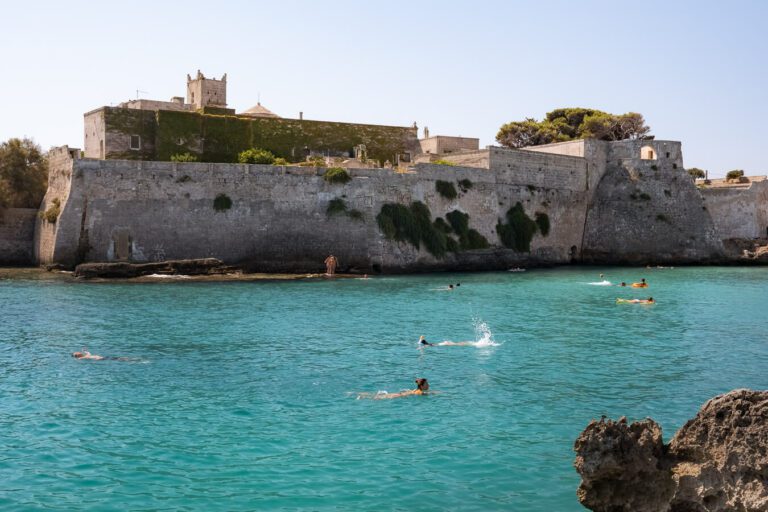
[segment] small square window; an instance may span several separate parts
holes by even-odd
[[[670,152],[666,152],[666,158],[669,158],[670,156]]]
[[[140,150],[141,141],[140,136],[136,135],[131,135],[130,144],[130,149],[133,150]]]

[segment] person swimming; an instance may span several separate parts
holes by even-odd
[[[415,378],[416,389],[410,390],[405,390],[395,393],[389,393],[385,391],[380,391],[374,394],[368,393],[359,393],[357,399],[369,398],[375,400],[399,398],[415,395],[421,395],[428,394],[430,386],[426,378]]]
[[[632,283],[632,287],[635,288],[646,288],[649,286],[648,285],[645,278],[643,278],[642,277],[641,282],[637,283],[639,282]]]
[[[108,360],[114,361],[135,362],[139,361],[139,360],[126,357],[113,357],[111,356],[107,357],[94,354],[90,353],[86,348],[83,348],[82,351],[77,351],[70,354],[76,359],[82,359],[99,361]]]
[[[651,297],[648,297],[648,299],[617,299],[617,303],[642,304],[655,304],[655,300]]]
[[[431,343],[426,340],[425,336],[421,335],[419,339],[419,343],[418,341],[420,347],[425,346],[433,346],[436,344]]]
[[[100,360],[106,359],[102,356],[92,354],[87,350],[84,347],[82,351],[77,351],[72,353],[72,357],[77,359]]]

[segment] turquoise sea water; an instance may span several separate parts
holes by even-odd
[[[165,281],[157,284],[77,283],[47,275],[0,272],[0,510],[469,510],[582,511],[574,495],[580,480],[572,467],[574,440],[591,419],[606,415],[657,419],[668,438],[713,395],[741,387],[768,389],[768,268],[700,268],[665,269],[569,268],[511,273],[442,274],[310,281],[207,283]],[[356,392],[396,391],[413,386],[414,377],[427,377],[438,394],[390,400],[356,400]],[[602,271],[610,281],[649,279],[650,290],[635,290],[591,285]],[[496,345],[416,348],[421,334],[431,341],[492,340]],[[85,345],[96,354],[137,358],[135,362],[74,360],[69,354]],[[648,297],[657,298],[656,306],[616,305],[616,297]],[[462,286],[454,291],[437,290],[452,282]]]

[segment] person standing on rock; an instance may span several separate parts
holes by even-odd
[[[326,275],[332,276],[335,275],[335,271],[338,263],[338,261],[335,256],[331,254],[326,258],[324,262],[326,266]]]

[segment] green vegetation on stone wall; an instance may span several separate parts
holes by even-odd
[[[330,201],[325,213],[329,216],[333,216],[343,214],[354,220],[364,221],[364,214],[360,210],[354,209],[348,209],[348,208],[344,200],[340,198],[335,198]]]
[[[39,212],[40,218],[50,223],[56,223],[57,220],[61,212],[61,206],[59,198],[54,198],[51,203],[51,205],[47,208],[45,212]]]
[[[410,207],[395,203],[388,203],[383,205],[380,212],[377,216],[377,222],[382,233],[389,239],[409,243],[418,249],[423,244],[427,251],[437,258],[442,258],[447,250],[447,238],[444,232],[432,223],[430,210],[424,203],[417,201],[411,203]]]
[[[461,250],[465,250],[484,249],[490,246],[486,238],[477,231],[469,228],[469,215],[458,210],[454,210],[445,215],[447,219],[452,231],[459,236],[458,245]]]
[[[215,198],[213,204],[214,209],[218,212],[229,210],[232,206],[232,201],[225,193],[219,193]]]
[[[535,217],[535,221],[542,236],[548,236],[550,229],[550,222],[549,218],[547,214],[543,212],[536,212]]]
[[[462,192],[465,193],[469,191],[473,187],[473,183],[471,180],[467,179],[463,179],[458,181],[459,186]]]
[[[154,111],[108,107],[104,107],[104,120],[106,132],[113,134],[117,133],[129,137],[135,135],[140,136],[140,150],[127,150],[120,152],[111,152],[109,147],[105,148],[107,152],[106,157],[112,159],[143,160],[155,160],[156,151],[157,119]],[[163,160],[169,160],[171,154],[185,151],[173,151]]]
[[[243,151],[238,154],[238,162],[246,164],[263,164],[270,165],[275,163],[275,156],[269,151],[257,148],[250,148],[250,149]]]
[[[455,166],[456,165],[455,163],[445,159],[439,159],[432,162],[430,163],[437,165]]]
[[[526,214],[521,203],[517,202],[515,206],[509,209],[506,215],[506,224],[500,220],[497,224],[496,229],[500,239],[505,247],[511,248],[518,252],[530,252],[530,244],[538,228],[537,223]]]
[[[266,149],[277,157],[292,161],[304,160],[307,151],[321,152],[333,156],[350,156],[355,146],[362,144],[366,145],[368,158],[381,161],[392,160],[396,155],[409,151],[416,142],[416,135],[411,128],[274,118],[250,118],[231,115],[214,115],[190,112],[159,111],[156,118],[157,138],[154,159],[167,160],[174,154],[188,152],[198,155],[203,162],[236,162],[238,153],[254,147]]]
[[[742,170],[732,170],[727,172],[726,177],[727,180],[735,180],[740,178],[744,176],[744,171]]]
[[[449,200],[452,200],[458,197],[457,191],[453,183],[441,180],[436,180],[435,185],[436,191],[443,197]]]
[[[344,184],[348,182],[352,179],[350,175],[345,168],[337,167],[332,167],[327,169],[323,176],[323,178],[326,182],[334,184]]]
[[[695,179],[702,179],[706,177],[706,171],[699,168],[693,167],[687,169],[688,174],[694,178]]]
[[[197,162],[198,160],[197,156],[191,154],[191,153],[188,152],[180,154],[175,154],[171,156],[171,162]]]

